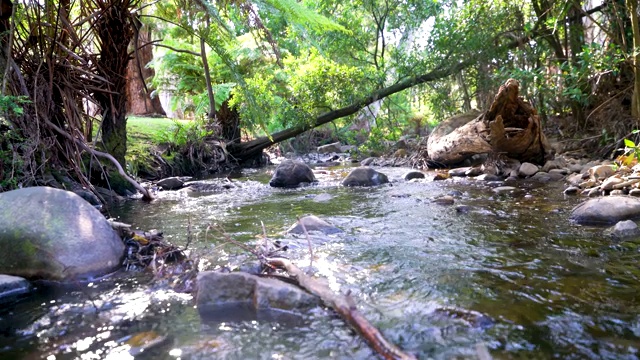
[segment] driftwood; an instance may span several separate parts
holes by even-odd
[[[376,352],[386,359],[417,359],[412,355],[404,352],[393,344],[387,341],[377,328],[372,325],[368,321],[357,309],[350,296],[341,296],[336,294],[325,285],[315,280],[306,274],[287,259],[281,258],[266,258],[267,265],[277,268],[284,268],[292,278],[296,280],[299,285],[311,293],[317,296],[328,306],[332,308],[353,328],[364,338]]]
[[[519,92],[519,82],[514,79],[509,79],[505,84],[501,86],[489,110],[475,117],[463,116],[452,118],[442,123],[430,136],[427,142],[427,152],[430,160],[447,165],[459,163],[476,154],[497,154],[522,161],[526,161],[542,165],[547,160],[553,158],[552,149],[543,132],[539,118],[535,109],[528,103],[518,96]]]

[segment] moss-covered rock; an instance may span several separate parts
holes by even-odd
[[[25,277],[67,281],[93,276],[103,275],[117,268],[124,253],[124,244],[101,213],[93,206],[72,192],[46,187],[29,187],[0,194],[0,273]]]

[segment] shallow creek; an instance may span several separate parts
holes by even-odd
[[[263,223],[270,238],[290,244],[289,254],[302,268],[309,265],[307,238],[282,234],[300,215],[314,214],[345,230],[342,234],[312,237],[315,271],[327,279],[334,290],[351,293],[362,313],[394,343],[423,359],[477,358],[478,350],[486,347],[494,358],[590,358],[633,359],[640,356],[640,298],[637,242],[615,242],[603,236],[603,228],[583,227],[568,222],[571,208],[583,199],[562,196],[562,183],[540,185],[520,181],[517,191],[498,195],[487,183],[464,179],[431,182],[406,182],[400,179],[407,169],[382,168],[393,183],[373,188],[342,188],[338,182],[349,170],[336,168],[319,175],[320,184],[298,189],[271,189],[267,184],[272,170],[247,170],[231,176],[237,188],[215,192],[164,192],[151,204],[133,200],[112,211],[112,215],[141,229],[162,229],[167,239],[177,245],[185,244],[188,234],[192,237],[191,246],[207,268],[234,267],[252,258],[235,246],[223,245],[225,239],[207,226],[219,223],[232,238],[254,245],[261,237]],[[146,274],[127,273],[92,283],[61,287],[44,287],[34,296],[0,308],[0,358],[105,359],[147,358],[152,359],[322,359],[366,359],[374,357],[368,346],[333,314],[322,310],[302,316],[249,316],[229,314],[223,319],[199,314],[189,295],[175,293]],[[448,194],[455,198],[455,205],[437,205],[431,199]],[[139,354],[136,342],[157,341],[161,344]],[[222,179],[208,179],[215,184]]]

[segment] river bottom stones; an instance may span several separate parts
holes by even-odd
[[[94,276],[104,275],[119,267],[124,253],[124,244],[120,238],[102,214],[90,204],[72,192],[48,187],[29,187],[0,194],[0,251],[3,255],[0,259],[0,272],[21,277],[63,281],[73,281]]]

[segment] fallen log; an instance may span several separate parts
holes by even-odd
[[[267,265],[275,268],[281,268],[287,271],[291,278],[295,279],[301,287],[320,298],[324,304],[332,308],[354,329],[362,336],[379,355],[386,359],[416,359],[416,357],[403,351],[393,344],[386,340],[379,330],[370,323],[357,309],[352,299],[349,295],[343,296],[335,294],[330,288],[307,275],[301,270],[287,259],[281,258],[267,258],[265,260]]]
[[[430,160],[447,165],[457,164],[474,155],[481,154],[497,154],[522,161],[543,165],[545,161],[553,158],[553,151],[543,132],[539,117],[536,110],[519,96],[519,82],[514,79],[509,79],[500,88],[489,110],[474,117],[466,116],[459,116],[446,120],[437,127],[429,137],[427,143],[427,152]]]

